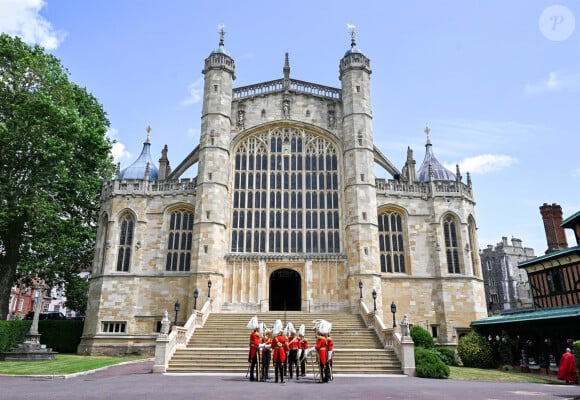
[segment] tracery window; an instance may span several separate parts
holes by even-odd
[[[444,226],[445,248],[447,261],[448,271],[450,273],[461,273],[459,255],[460,246],[459,245],[457,231],[457,222],[453,216],[447,215],[444,219]]]
[[[379,241],[381,272],[393,272],[406,273],[403,221],[402,217],[398,212],[392,211],[388,211],[379,214],[378,219]]]
[[[337,149],[333,143],[323,137],[295,128],[277,128],[255,134],[246,138],[236,147],[235,154],[231,248],[232,252],[317,253],[340,253],[338,192],[339,186]]]
[[[120,226],[119,241],[119,246],[117,260],[117,271],[122,272],[128,272],[131,258],[131,251],[134,233],[134,219],[132,215],[126,214],[122,219]]]
[[[193,212],[186,209],[173,210],[170,215],[168,240],[167,244],[166,271],[190,271],[191,263],[192,240],[193,232]]]

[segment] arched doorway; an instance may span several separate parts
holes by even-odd
[[[299,273],[293,270],[284,268],[275,271],[270,275],[269,286],[269,307],[270,311],[301,311],[301,279]]]

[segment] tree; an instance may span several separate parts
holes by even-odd
[[[0,40],[0,318],[6,318],[11,287],[18,278],[27,281],[38,278],[50,285],[64,284],[66,278],[91,264],[102,180],[109,177],[114,169],[110,155],[111,143],[105,134],[109,123],[102,107],[90,93],[69,80],[69,74],[55,56],[46,53],[39,45],[29,46],[19,39],[2,34]]]
[[[77,274],[74,274],[66,279],[65,290],[67,300],[66,301],[65,306],[69,309],[73,310],[81,314],[85,314],[87,306],[88,300],[89,281]]]

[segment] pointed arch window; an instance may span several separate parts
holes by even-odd
[[[186,209],[180,209],[171,212],[169,222],[169,229],[167,246],[166,265],[166,271],[190,271],[191,265],[192,240],[193,232],[193,212]]]
[[[452,215],[447,215],[444,220],[444,227],[445,247],[448,270],[449,273],[454,273],[458,274],[461,273],[460,260],[459,255],[460,247],[458,239],[457,228],[458,225],[456,220]]]
[[[131,253],[132,245],[134,234],[134,226],[135,224],[133,216],[127,213],[121,220],[119,238],[119,246],[117,258],[117,265],[116,270],[119,272],[128,272],[131,260]]]
[[[230,248],[232,252],[315,253],[340,253],[340,235],[338,195],[339,191],[338,166],[338,150],[335,144],[326,138],[301,129],[291,128],[274,128],[257,133],[244,139],[236,148],[234,165],[232,226]],[[260,219],[241,219],[241,215],[256,215],[259,210]],[[244,174],[248,177],[248,182],[254,181],[254,185],[244,185],[243,180],[237,178]],[[236,160],[255,160],[246,165]],[[333,218],[331,224],[326,216]]]
[[[385,273],[407,273],[406,258],[405,235],[404,231],[403,218],[401,214],[395,211],[386,211],[378,215],[379,244],[381,272]]]

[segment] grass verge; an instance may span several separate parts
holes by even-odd
[[[97,356],[87,356],[67,354],[59,354],[56,360],[28,361],[0,361],[0,374],[17,375],[62,375],[88,371],[125,362],[145,359],[148,357],[119,357]]]
[[[459,367],[450,367],[450,375],[449,379],[460,380],[498,381],[501,382],[517,382],[540,383],[548,383],[553,384],[562,382],[557,380],[555,376],[548,376],[529,373],[522,373],[513,371],[507,372],[497,370]]]

